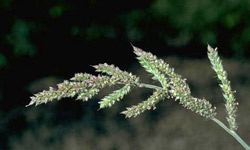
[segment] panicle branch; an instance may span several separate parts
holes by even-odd
[[[164,89],[167,90],[169,86],[167,78],[156,68],[156,66],[149,61],[143,57],[139,57],[141,56],[137,57],[137,58],[142,66],[143,67],[147,70],[146,71],[152,74],[153,74],[153,79],[155,79],[159,81]]]
[[[55,99],[59,100],[62,98],[69,97],[73,97],[77,94],[82,92],[86,90],[87,84],[82,82],[70,82],[66,80],[62,83],[58,84],[57,89],[50,87],[48,91],[43,91],[38,93],[31,97],[31,102],[25,107],[35,104],[36,106],[42,104],[42,103],[46,103]]]
[[[117,101],[123,98],[123,96],[130,92],[132,86],[135,86],[139,84],[139,78],[132,74],[125,71],[122,71],[117,67],[113,65],[109,65],[105,63],[106,64],[95,65],[96,71],[99,72],[106,73],[106,75],[97,75],[97,76],[86,73],[76,73],[68,82],[67,80],[62,83],[58,84],[58,88],[51,88],[47,91],[43,91],[31,97],[31,102],[27,106],[33,105],[33,104],[37,105],[51,101],[55,99],[59,100],[63,98],[77,96],[76,100],[81,100],[86,101],[91,98],[95,95],[103,88],[107,86],[111,86],[117,84],[121,84],[126,85],[124,87],[103,98],[99,103],[101,108],[110,107]]]
[[[124,96],[130,92],[131,88],[132,87],[128,84],[127,84],[122,88],[120,89],[115,91],[109,95],[104,97],[99,103],[100,105],[100,109],[108,107],[112,107],[110,106],[114,105],[115,102],[121,100]]]
[[[232,90],[230,85],[230,81],[227,78],[227,74],[223,67],[222,62],[218,54],[217,48],[213,49],[209,44],[208,46],[208,57],[211,63],[213,69],[216,73],[218,78],[220,81],[220,86],[223,92],[223,97],[225,98],[226,102],[225,106],[228,114],[227,120],[229,124],[230,129],[233,130],[237,130],[236,115],[237,107],[238,103],[234,101],[236,101],[236,100],[234,96],[234,92]]]
[[[156,109],[155,105],[160,101],[160,100],[165,98],[167,94],[165,90],[161,89],[162,90],[157,90],[146,100],[142,102],[137,105],[131,107],[127,107],[125,111],[121,112],[121,114],[123,114],[127,117],[125,118],[135,117],[147,110]]]

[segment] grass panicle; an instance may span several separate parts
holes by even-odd
[[[157,107],[155,106],[159,101],[170,97],[176,100],[184,107],[204,117],[213,121],[227,132],[239,142],[246,150],[250,150],[250,148],[235,131],[237,129],[236,116],[236,112],[238,103],[235,102],[234,92],[231,89],[230,82],[227,78],[227,74],[222,65],[222,61],[218,55],[217,49],[214,49],[208,45],[208,57],[212,65],[213,70],[215,71],[220,82],[220,86],[223,92],[223,95],[226,101],[226,110],[228,114],[227,120],[229,124],[229,128],[219,120],[215,118],[216,114],[216,108],[210,102],[205,99],[196,98],[191,95],[191,91],[185,79],[179,74],[175,73],[174,68],[172,68],[166,63],[151,53],[143,51],[143,50],[132,45],[138,60],[141,65],[148,73],[152,74],[152,79],[157,80],[161,86],[150,84],[140,82],[139,78],[131,73],[121,70],[117,67],[106,63],[93,66],[100,75],[94,75],[86,73],[76,73],[68,82],[67,80],[57,85],[57,88],[49,88],[49,90],[40,92],[31,97],[31,102],[26,106],[37,105],[49,102],[56,99],[59,100],[68,97],[76,97],[76,100],[80,100],[87,101],[98,93],[102,89],[108,86],[118,85],[123,87],[116,90],[99,101],[100,109],[104,108],[111,107],[118,101],[119,101],[130,92],[133,87],[146,88],[152,89],[153,91],[152,95],[146,100],[139,103],[139,104],[127,107],[125,111],[121,112],[126,118],[135,117],[148,110],[153,110]]]

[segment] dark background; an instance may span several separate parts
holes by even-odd
[[[151,82],[141,70],[134,56],[130,42],[136,46],[155,54],[167,61],[186,77],[195,96],[206,98],[223,110],[222,97],[213,72],[206,57],[206,48],[208,43],[219,48],[219,54],[225,61],[225,65],[234,86],[237,90],[239,102],[242,103],[242,112],[239,116],[239,121],[242,127],[239,131],[244,138],[250,140],[248,129],[250,125],[245,113],[249,114],[250,104],[246,102],[250,83],[249,77],[250,37],[250,0],[223,0],[219,1],[211,0],[202,1],[196,0],[162,0],[146,1],[88,0],[0,0],[0,122],[0,150],[65,149],[77,150],[82,149],[108,149],[112,150],[121,149],[189,149],[242,149],[237,143],[215,125],[193,113],[185,110],[175,102],[166,100],[159,105],[157,110],[148,112],[134,119],[125,119],[119,113],[126,107],[146,98],[151,94],[150,90],[136,91],[112,108],[98,111],[98,100],[109,93],[109,89],[103,91],[100,95],[85,103],[71,99],[64,99],[59,102],[54,102],[36,107],[24,107],[29,103],[31,95],[72,77],[74,73],[83,72],[95,73],[91,65],[106,62],[118,66],[123,70],[128,70],[142,77],[147,82]],[[193,123],[196,118],[198,123],[194,124],[188,124],[189,121]],[[208,134],[210,125],[214,128]],[[217,140],[226,139],[219,142]]]

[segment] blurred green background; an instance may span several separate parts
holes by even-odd
[[[29,97],[33,94],[43,90],[73,76],[76,72],[87,72],[96,74],[90,65],[106,62],[110,64],[115,64],[124,70],[128,70],[141,77],[141,81],[156,83],[141,69],[134,56],[130,42],[146,51],[150,51],[164,59],[187,79],[194,96],[205,98],[218,107],[218,117],[225,121],[225,114],[222,96],[214,74],[206,57],[206,47],[208,43],[219,48],[219,53],[228,72],[233,88],[237,90],[236,97],[240,103],[238,115],[239,133],[250,145],[250,121],[247,117],[250,113],[250,66],[250,0],[223,0],[219,1],[211,0],[202,1],[196,0],[147,0],[143,1],[91,0],[0,0],[0,138],[0,150],[121,150],[134,149],[143,150],[164,149],[183,150],[191,149],[214,150],[242,150],[241,146],[215,124],[183,108],[172,100],[166,100],[157,105],[157,109],[153,111],[148,111],[136,118],[126,119],[119,113],[129,106],[145,99],[153,92],[149,90],[135,89],[119,103],[112,108],[98,111],[98,101],[110,92],[112,88],[103,90],[100,94],[88,102],[84,103],[73,99],[65,99],[36,107],[24,107],[30,101]]]

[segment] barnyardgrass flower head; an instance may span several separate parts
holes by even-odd
[[[107,63],[95,65],[93,66],[98,73],[103,73],[100,75],[94,75],[86,73],[78,73],[68,81],[59,84],[57,88],[50,88],[50,90],[41,92],[33,96],[29,106],[33,104],[40,105],[38,104],[46,103],[55,99],[59,100],[66,97],[76,97],[77,100],[81,100],[86,101],[96,95],[99,91],[107,86],[119,85],[123,87],[116,90],[99,101],[100,109],[113,106],[115,102],[119,101],[126,95],[136,86],[141,87],[145,87],[154,89],[153,94],[146,100],[142,102],[137,105],[130,107],[126,110],[121,113],[128,117],[136,116],[149,109],[155,108],[155,105],[161,100],[171,97],[173,98],[186,108],[191,110],[204,117],[208,118],[212,118],[216,115],[214,107],[206,100],[193,97],[189,87],[185,80],[179,75],[175,73],[173,68],[172,68],[161,59],[159,59],[154,55],[150,53],[133,46],[134,52],[137,56],[137,58],[142,67],[144,67],[146,71],[152,74],[152,79],[159,81],[161,87],[145,84],[140,82],[139,78],[131,73],[121,70],[116,66],[107,64]]]

